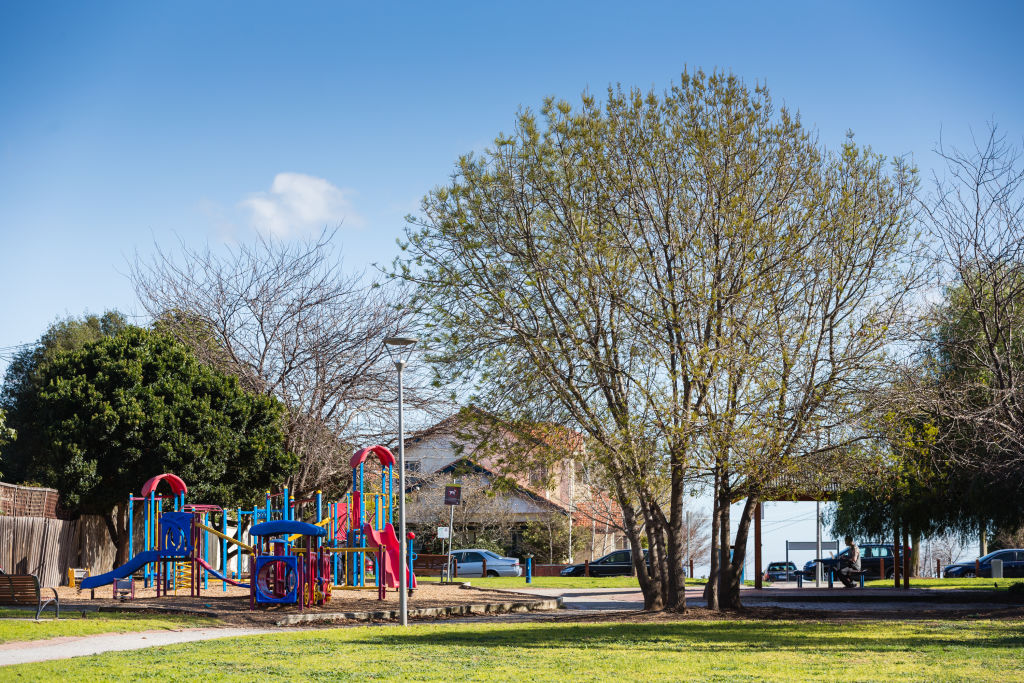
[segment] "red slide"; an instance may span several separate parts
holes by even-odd
[[[232,579],[224,575],[201,558],[195,558],[198,565],[207,570],[208,573],[218,579],[235,586],[245,588],[249,588],[249,584],[240,582]]]
[[[367,545],[384,546],[388,557],[385,568],[384,577],[386,585],[391,588],[397,588],[399,584],[399,578],[396,569],[400,564],[400,548],[396,533],[392,524],[386,524],[382,531],[377,531],[368,523],[364,523],[363,531],[367,539]],[[411,573],[408,577],[408,585],[411,589],[417,587],[415,575]]]

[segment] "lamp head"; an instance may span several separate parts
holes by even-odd
[[[404,368],[406,364],[414,346],[418,340],[412,337],[396,337],[384,338],[383,343],[390,358],[400,370]]]

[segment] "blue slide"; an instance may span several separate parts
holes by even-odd
[[[80,582],[81,589],[90,589],[113,583],[115,579],[125,578],[141,568],[147,563],[154,562],[160,559],[160,551],[156,550],[140,552],[126,563],[106,573],[87,577]]]

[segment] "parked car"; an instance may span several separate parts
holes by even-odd
[[[797,568],[794,562],[770,562],[766,571],[764,578],[769,581],[786,581],[795,580]]]
[[[504,557],[490,551],[482,549],[465,549],[452,551],[451,556],[457,563],[457,577],[484,577],[484,563],[486,560],[486,576],[510,576],[515,577],[522,576],[522,568],[517,558]]]
[[[1003,576],[1008,578],[1013,577],[1024,577],[1024,549],[1003,549],[987,554],[977,560],[977,571],[975,561],[957,563],[946,566],[943,571],[944,578],[953,578],[974,577],[979,569],[978,577],[992,578],[992,560],[998,559],[1003,561]]]
[[[894,571],[894,553],[892,544],[879,544],[867,543],[859,546],[861,555],[861,569],[866,571],[865,579],[892,578]],[[815,565],[821,563],[824,577],[830,569],[838,572],[842,565],[842,560],[848,556],[850,548],[846,547],[837,555],[830,558],[817,558],[806,563],[800,574],[806,579],[813,579],[815,575]],[[881,576],[881,567],[884,560],[885,575]]]
[[[600,558],[589,563],[589,570],[590,576],[598,577],[613,576],[627,576],[632,574],[633,570],[631,549],[614,551]],[[585,570],[585,562],[568,566],[561,570],[560,576],[584,576]],[[646,558],[648,550],[644,549],[644,557]]]

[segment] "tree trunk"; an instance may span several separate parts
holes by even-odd
[[[710,557],[710,567],[708,580],[705,586],[704,595],[708,609],[719,610],[718,593],[718,575],[720,566],[719,557],[720,540],[719,536],[720,530],[719,485],[719,476],[716,468],[712,500],[711,540]]]
[[[641,560],[641,566],[637,573],[637,579],[644,597],[644,609],[651,611],[661,611],[664,607],[662,588],[660,582],[653,580]],[[630,505],[620,482],[615,480],[616,494],[623,514],[624,530],[635,553],[640,552],[641,544],[635,509]],[[634,553],[634,567],[638,564]]]
[[[746,547],[750,527],[756,507],[757,499],[751,496],[746,499],[743,512],[738,525],[731,561],[723,574],[727,580],[723,582],[720,598],[720,608],[742,609],[740,594]]]
[[[727,596],[731,562],[730,551],[731,527],[730,520],[730,498],[728,490],[723,485],[719,496],[720,520],[719,537],[720,541],[719,548],[718,593],[718,608],[721,609],[727,606]]]
[[[911,577],[916,578],[919,576],[921,547],[921,532],[915,529],[911,534],[911,544],[912,542],[911,558],[910,573]]]
[[[127,521],[128,514],[127,505],[118,505],[114,513],[117,520],[117,548],[115,566],[119,566],[125,564],[128,559],[128,548],[130,536],[130,532]]]
[[[900,544],[900,534],[899,523],[895,521],[893,529],[894,551],[894,559],[893,557],[894,567],[893,577],[894,583],[894,588],[900,589],[900,580],[902,568],[902,554]]]

